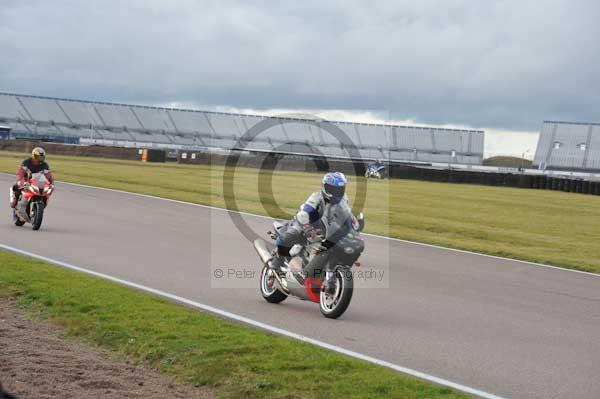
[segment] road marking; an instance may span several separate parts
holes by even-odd
[[[465,250],[446,247],[385,236],[367,233],[363,233],[364,235],[387,240],[395,241],[415,245],[454,252],[485,257],[504,261],[520,263],[521,264],[546,268],[561,271],[576,273],[596,277],[600,277],[598,273],[589,272],[545,264],[522,260],[486,254]],[[235,211],[208,205],[194,203],[139,193],[122,190],[107,188],[67,182],[59,182],[59,184],[64,184],[93,189],[103,190],[117,193],[137,196],[145,198],[155,199],[174,203],[205,208],[226,212],[231,212],[254,217],[273,220],[271,217],[242,211]]]
[[[357,359],[361,360],[440,385],[445,386],[486,399],[506,399],[499,396],[422,372],[408,368],[334,345],[264,323],[239,315],[208,305],[207,305],[160,290],[77,266],[3,244],[0,244],[0,248],[5,250],[72,270],[90,275],[129,287],[177,302],[248,325],[267,331],[301,341]]]

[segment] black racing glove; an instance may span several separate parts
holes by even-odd
[[[335,246],[335,243],[328,240],[324,240],[322,241],[321,241],[320,245],[317,250],[317,253],[321,253],[326,251],[332,247]]]

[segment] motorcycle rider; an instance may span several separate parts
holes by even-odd
[[[272,259],[270,264],[273,269],[278,270],[283,266],[285,258],[290,256],[289,251],[294,244],[303,242],[305,229],[310,226],[316,227],[320,225],[326,229],[325,239],[322,241],[320,251],[305,268],[308,278],[310,274],[317,275],[323,272],[322,268],[327,262],[327,249],[333,247],[339,239],[346,235],[352,225],[352,213],[345,192],[347,181],[343,173],[339,172],[330,172],[323,177],[320,191],[312,193],[300,208],[295,218],[285,226],[276,241],[277,249],[276,256]],[[325,280],[323,290],[330,292],[335,289],[335,277],[332,273],[332,277]]]
[[[29,180],[33,174],[42,172],[48,180],[51,185],[54,183],[52,173],[48,164],[45,160],[46,156],[46,152],[42,147],[37,147],[32,150],[31,157],[24,159],[16,173],[16,184],[10,188],[10,202],[11,208],[15,208],[21,196],[22,189],[28,184]]]

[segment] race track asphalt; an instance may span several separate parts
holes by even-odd
[[[600,277],[382,238],[368,236],[359,279],[369,277],[364,271],[375,270],[370,280],[360,280],[347,313],[337,321],[323,318],[316,304],[290,299],[279,305],[270,305],[261,298],[258,289],[258,271],[261,265],[251,245],[234,225],[226,211],[109,191],[59,183],[41,230],[35,233],[28,225],[19,229],[10,223],[6,196],[2,196],[7,216],[0,226],[0,243],[164,291],[364,354],[505,397],[516,398],[600,398]],[[269,219],[245,215],[244,220],[259,234],[270,228]],[[8,175],[0,175],[0,184],[8,188],[12,180]],[[217,268],[223,271],[223,278],[215,278]]]

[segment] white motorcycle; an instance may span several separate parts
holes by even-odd
[[[371,165],[366,169],[365,176],[367,178],[384,179],[385,177],[385,166],[381,165]]]
[[[263,263],[260,281],[260,290],[263,297],[268,303],[280,303],[291,295],[303,300],[309,300],[319,304],[321,313],[328,318],[337,318],[345,312],[350,303],[354,290],[352,267],[360,265],[357,261],[363,251],[365,246],[360,233],[364,228],[364,218],[361,213],[357,218],[353,218],[352,229],[331,248],[324,249],[321,244],[323,236],[319,231],[310,227],[302,232],[306,242],[300,244],[296,244],[289,250],[290,258],[284,260],[284,266],[279,270],[274,270],[270,265],[270,261],[275,255],[275,249],[269,249],[265,241],[261,239],[254,240],[254,247]],[[328,251],[326,264],[322,265],[322,270],[317,273],[308,272],[307,267],[313,258],[324,251]],[[278,238],[285,225],[277,221],[273,223],[274,231],[268,231],[269,236],[274,240]],[[335,281],[334,290],[324,290],[324,280]]]

